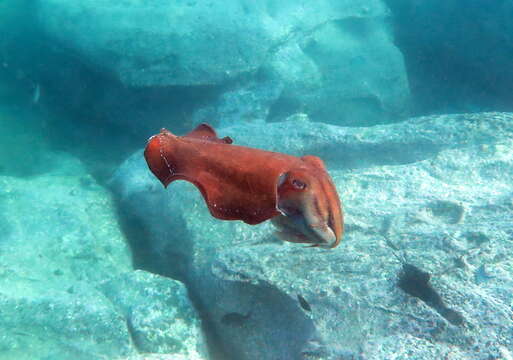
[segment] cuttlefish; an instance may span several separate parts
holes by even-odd
[[[228,137],[218,138],[214,129],[207,124],[201,124],[191,132],[183,136],[177,136],[165,129],[148,140],[144,155],[150,170],[166,188],[174,180],[186,180],[195,185],[200,191],[212,216],[222,220],[241,220],[248,224],[254,225],[269,220],[277,227],[277,235],[284,240],[297,243],[307,243],[314,247],[333,248],[339,244],[343,233],[343,215],[340,200],[335,187],[321,159],[311,155],[299,157],[232,144],[232,139]]]

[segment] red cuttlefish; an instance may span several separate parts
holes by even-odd
[[[270,219],[277,228],[277,235],[283,240],[298,243],[307,243],[314,247],[333,248],[338,245],[343,234],[344,225],[341,204],[335,187],[321,159],[310,155],[299,157],[242,146],[232,145],[232,138],[218,138],[214,129],[206,124],[201,124],[191,132],[183,136],[177,136],[165,129],[148,140],[144,155],[150,170],[166,188],[174,180],[185,180],[194,184],[200,191],[212,216],[222,220],[241,220],[248,224],[255,225]]]

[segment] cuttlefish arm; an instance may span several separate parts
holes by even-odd
[[[200,191],[212,216],[222,220],[241,220],[252,225],[271,219],[278,228],[280,237],[288,241],[305,243],[328,248],[335,247],[339,243],[343,233],[343,216],[338,195],[321,159],[314,156],[296,157],[284,154],[234,145],[229,137],[218,138],[213,128],[206,124],[202,124],[185,136],[177,136],[165,129],[149,139],[144,155],[151,171],[166,187],[175,180],[185,180],[194,184]]]

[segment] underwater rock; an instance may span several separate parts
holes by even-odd
[[[61,287],[69,281],[71,286],[74,281],[94,282],[106,279],[131,269],[129,248],[116,220],[113,201],[109,193],[92,178],[79,160],[63,153],[49,153],[45,156],[51,159],[51,171],[38,176],[26,177],[0,176],[0,211],[4,223],[8,224],[9,231],[0,233],[0,246],[2,266],[14,273],[20,272],[37,283],[47,284],[52,283]]]
[[[314,120],[347,125],[366,125],[391,122],[406,117],[409,106],[409,88],[402,55],[396,47],[388,24],[390,12],[382,0],[365,0],[336,2],[325,0],[298,3],[292,0],[269,3],[242,0],[173,2],[168,0],[153,1],[149,4],[133,0],[107,4],[98,0],[71,2],[63,0],[36,0],[34,10],[40,27],[48,36],[50,45],[78,55],[69,59],[92,67],[94,73],[104,73],[128,87],[147,88],[129,96],[126,102],[139,102],[144,108],[144,98],[169,98],[169,88],[188,88],[202,94],[206,88],[218,87],[219,100],[205,106],[192,97],[198,108],[205,108],[217,118],[226,117],[222,122],[231,122],[234,112],[251,117],[269,116],[279,118],[298,111],[307,111]],[[105,101],[113,91],[99,91],[97,104]],[[106,109],[118,112],[118,95]],[[143,117],[155,111],[160,115],[166,113],[150,106]],[[123,116],[116,116],[116,121],[124,122]],[[257,89],[247,91],[256,82]],[[165,108],[165,102],[157,102],[160,107]],[[224,99],[230,99],[230,106],[226,105]]]
[[[329,169],[347,211],[347,235],[338,248],[328,251],[284,243],[274,239],[271,225],[248,226],[239,222],[217,221],[211,217],[198,191],[191,184],[176,182],[165,191],[150,174],[139,151],[120,167],[110,183],[118,195],[122,209],[136,219],[145,232],[145,240],[151,255],[146,264],[164,263],[182,257],[174,268],[160,267],[163,273],[174,271],[183,278],[210,325],[209,336],[217,340],[227,354],[222,360],[248,360],[268,358],[293,359],[321,358],[331,360],[358,356],[375,359],[389,359],[392,353],[428,360],[451,355],[458,359],[493,357],[511,347],[513,271],[509,260],[513,255],[509,240],[513,233],[512,184],[506,174],[513,174],[513,114],[500,113],[427,116],[400,123],[363,128],[345,128],[309,122],[301,115],[280,123],[239,125],[220,130],[233,139],[234,143],[299,155],[312,154],[327,158]],[[404,262],[419,264],[432,275],[431,284],[442,295],[445,306],[462,314],[465,326],[454,326],[433,308],[401,291],[396,285],[396,275]],[[493,276],[480,284],[475,283],[475,271],[484,263],[493,265]],[[252,314],[239,326],[226,326],[221,320],[229,313]],[[298,303],[298,293],[308,301],[309,312]],[[488,240],[476,241],[476,234]]]
[[[229,90],[221,94],[215,103],[200,108],[194,111],[192,124],[197,125],[201,123],[209,123],[215,128],[251,122],[265,121],[268,117],[271,106],[280,96],[283,89],[283,84],[279,81],[263,81],[252,83]]]
[[[8,225],[8,231],[0,232],[0,293],[1,333],[0,344],[3,359],[31,359],[54,358],[99,359],[101,354],[112,357],[130,354],[133,350],[125,319],[118,314],[110,302],[91,285],[131,269],[129,249],[115,219],[113,203],[108,193],[95,182],[85,189],[79,181],[88,174],[79,161],[63,154],[47,154],[54,166],[44,175],[23,178],[4,176],[0,177],[0,210],[2,222]]]
[[[202,358],[198,358],[180,355],[172,354],[151,354],[144,353],[140,354],[132,355],[128,357],[116,358],[112,360],[202,360]]]
[[[72,291],[66,292],[64,288],[70,284],[63,283],[60,289],[54,284],[43,284],[44,280],[24,279],[21,271],[13,271],[9,274],[11,286],[6,286],[5,275],[1,285],[2,289],[0,296],[0,315],[2,319],[0,330],[3,335],[0,339],[0,346],[2,350],[2,359],[74,359],[85,360],[90,359],[99,360],[109,357],[125,356],[134,352],[124,317],[118,314],[112,304],[91,286],[81,284],[74,286]]]
[[[367,126],[404,120],[409,115],[410,93],[406,71],[401,52],[396,48],[387,20],[390,15],[387,8],[377,2],[354,2],[354,7],[342,16],[323,23],[275,52],[269,62],[264,67],[264,71],[274,78],[282,80],[283,90],[280,97],[271,109],[271,117],[279,118],[296,111],[306,111],[313,120],[344,126]],[[353,12],[357,8],[366,9],[357,14]]]
[[[107,69],[124,83],[131,86],[177,86],[216,85],[257,68],[265,58],[268,50],[285,36],[285,29],[268,16],[264,7],[257,3],[233,0],[220,3],[204,1],[179,2],[160,0],[147,3],[131,0],[115,3],[107,3],[96,0],[90,0],[73,3],[61,0],[38,0],[37,5],[38,17],[42,27],[51,37],[79,53],[86,59],[100,68]]]
[[[134,355],[141,349],[148,353],[167,352],[171,355],[185,353],[184,348],[190,350],[195,359],[205,359],[203,355],[191,351],[202,341],[197,318],[191,308],[185,289],[178,282],[139,271],[133,272],[130,250],[118,223],[111,195],[92,178],[80,161],[64,153],[46,153],[52,167],[42,175],[25,178],[0,175],[0,334],[1,358],[6,360],[49,359],[103,360]],[[173,329],[173,337],[168,333]]]
[[[401,54],[390,40],[388,25],[383,20],[388,14],[387,10],[377,2],[371,5],[377,11],[355,15],[353,11],[361,6],[356,2],[353,9],[348,9],[345,15],[325,22],[309,31],[298,29],[296,34],[289,41],[274,52],[269,61],[263,64],[262,71],[268,79],[256,84],[240,85],[223,93],[217,103],[198,110],[195,114],[195,124],[204,121],[211,123],[216,118],[222,126],[269,118],[274,119],[283,117],[299,110],[309,113],[313,120],[348,126],[360,126],[392,122],[402,120],[409,112],[409,89],[405,70]]]
[[[162,354],[182,355],[188,359],[206,359],[206,346],[203,341],[199,319],[188,298],[187,291],[182,283],[143,271],[138,270],[133,272],[124,274],[100,284],[98,288],[119,310],[126,319],[133,343],[139,352],[146,353],[152,352]]]

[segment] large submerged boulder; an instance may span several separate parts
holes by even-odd
[[[62,0],[38,0],[38,15],[42,25],[55,38],[81,54],[86,59],[116,75],[124,84],[136,86],[192,85],[214,85],[255,69],[263,62],[269,48],[284,36],[284,30],[267,15],[266,6],[259,2],[233,0],[224,2],[198,1],[178,1],[161,0],[150,2],[131,0],[120,2],[90,0],[73,3]]]
[[[0,175],[0,334],[1,359],[78,359],[91,360],[135,356],[140,353],[159,353],[199,360],[206,356],[198,318],[189,301],[184,285],[177,281],[133,269],[130,250],[118,223],[112,196],[92,178],[80,161],[68,155],[46,152],[45,157],[52,166],[47,172],[28,178]]]
[[[177,356],[198,360],[205,359],[207,351],[202,332],[200,322],[195,310],[188,298],[187,290],[181,282],[176,281],[140,270],[136,270],[105,281],[98,285],[99,290],[116,306],[126,319],[134,345],[140,353],[149,354],[153,353]]]
[[[305,2],[232,0],[220,2],[203,0],[193,1],[179,1],[161,0],[150,2],[131,0],[116,2],[93,0],[74,2],[62,0],[36,0],[35,9],[40,25],[53,41],[79,56],[82,62],[92,65],[96,70],[113,76],[129,87],[197,87],[199,92],[206,87],[219,86],[220,95],[225,91],[243,96],[255,86],[248,85],[248,80],[265,84],[266,92],[256,85],[257,109],[264,103],[267,110],[254,112],[243,99],[237,112],[243,110],[251,118],[266,116],[270,111],[276,115],[299,110],[310,113],[313,118],[341,124],[358,125],[389,122],[406,115],[409,99],[409,91],[402,56],[394,44],[388,24],[389,10],[381,0],[333,1],[326,0]],[[220,100],[220,104],[211,104],[215,121],[228,115]]]
[[[174,263],[173,269],[163,267],[161,271],[174,271],[185,279],[210,322],[213,336],[221,342],[227,354],[223,359],[349,359],[358,358],[389,359],[394,356],[428,360],[448,356],[458,359],[511,357],[513,269],[509,260],[513,255],[510,243],[513,232],[513,187],[507,174],[513,174],[513,115],[501,113],[415,117],[402,123],[363,128],[345,128],[309,122],[305,116],[296,116],[283,123],[242,125],[218,130],[221,136],[230,135],[237,144],[253,146],[299,155],[314,154],[325,158],[346,209],[346,235],[339,247],[329,251],[281,242],[274,237],[271,225],[250,226],[239,222],[219,221],[211,217],[197,189],[184,182],[174,182],[166,191],[148,171],[141,152],[135,153],[118,171],[110,183],[120,198],[123,209],[143,227],[151,263]],[[421,295],[431,291],[438,293],[430,298]]]

